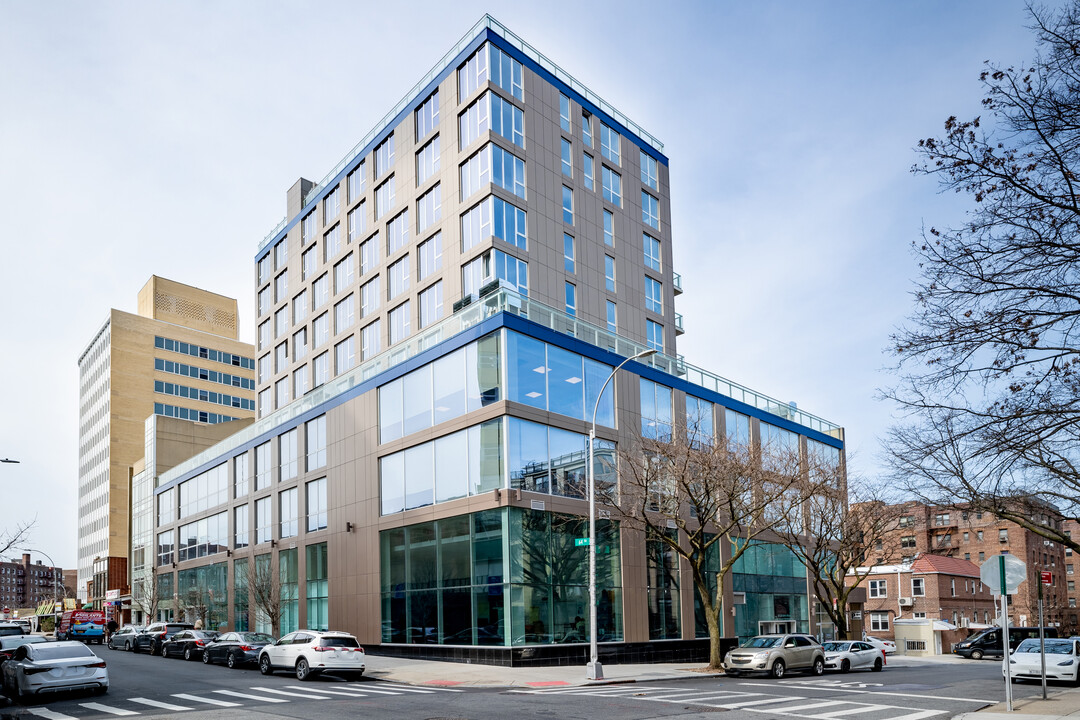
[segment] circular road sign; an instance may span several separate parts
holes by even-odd
[[[995,594],[1012,594],[1017,592],[1019,584],[1026,580],[1026,563],[1015,555],[1009,554],[1002,554],[990,558],[980,566],[980,578],[990,589]],[[1004,564],[1005,588],[1001,589],[1001,568]]]

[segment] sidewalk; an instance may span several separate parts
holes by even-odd
[[[1061,690],[1048,688],[1047,699],[1043,700],[1040,696],[1032,698],[1013,699],[1013,713],[1006,712],[1006,703],[1002,702],[985,708],[975,713],[967,713],[955,716],[954,720],[1054,720],[1067,717],[1080,718],[1080,689],[1069,689]]]

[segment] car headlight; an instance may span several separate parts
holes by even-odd
[[[770,654],[767,650],[766,652],[760,652],[755,654],[754,657],[755,660],[766,660]]]

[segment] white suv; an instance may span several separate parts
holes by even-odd
[[[361,675],[365,668],[365,653],[355,637],[345,632],[301,630],[288,634],[262,649],[259,656],[259,669],[262,674],[269,675],[276,670],[287,669],[295,672],[297,679],[303,681],[323,672],[347,672]]]

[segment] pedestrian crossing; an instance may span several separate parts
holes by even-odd
[[[736,710],[784,717],[809,718],[816,720],[921,720],[955,712],[944,708],[917,709],[912,707],[842,699],[774,694],[744,690],[718,690],[712,691],[694,688],[631,684],[619,685],[512,690],[514,693],[534,695],[567,695],[703,706],[729,710]]]
[[[31,706],[23,708],[23,715],[50,720],[83,720],[91,716],[123,717],[222,708],[250,707],[313,700],[384,698],[391,696],[437,695],[441,693],[463,693],[461,689],[437,687],[416,687],[392,683],[371,681],[353,685],[343,684],[284,685],[279,687],[260,685],[236,690],[214,689],[193,693],[175,693],[159,699],[140,697],[118,698],[108,697],[106,701],[82,702],[64,705],[63,712],[43,707]]]

